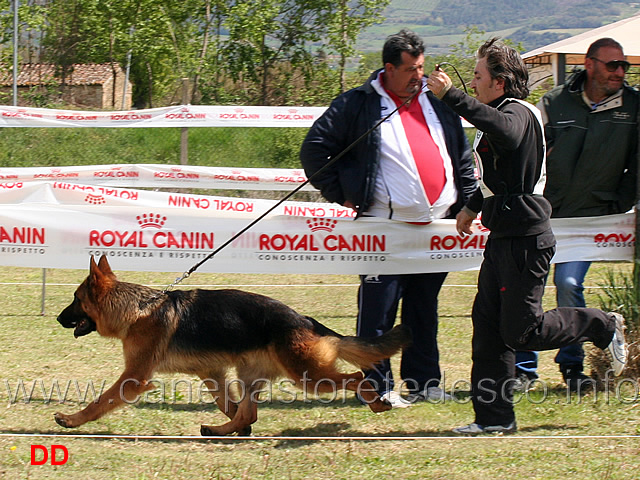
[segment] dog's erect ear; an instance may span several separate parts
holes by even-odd
[[[90,262],[90,268],[89,279],[93,288],[104,287],[110,287],[115,283],[116,279],[108,263],[106,256],[102,256],[97,265],[92,255]]]
[[[99,261],[98,266],[98,267],[104,275],[115,277],[108,262],[107,256],[106,255],[102,255]]]

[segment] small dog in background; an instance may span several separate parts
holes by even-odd
[[[154,388],[150,382],[155,372],[182,373],[198,376],[215,395],[216,404],[230,420],[222,425],[201,425],[201,435],[214,436],[233,434],[248,435],[257,417],[257,398],[265,382],[285,378],[291,380],[296,386],[318,392],[333,391],[337,388],[356,391],[375,413],[389,410],[391,406],[380,398],[361,371],[341,374],[336,365],[340,359],[363,370],[397,353],[411,342],[409,328],[400,325],[380,337],[368,339],[340,335],[310,317],[303,316],[281,302],[265,296],[233,289],[219,290],[194,289],[163,292],[145,286],[118,281],[111,269],[105,255],[97,262],[91,257],[89,275],[76,290],[73,302],[61,312],[57,319],[64,328],[74,328],[75,338],[97,331],[102,336],[121,339],[123,345],[125,368],[119,379],[95,401],[82,410],[70,415],[55,413],[55,420],[61,426],[71,428],[99,418],[125,403],[131,403],[143,393]],[[217,385],[224,385],[229,369],[234,369],[244,392],[241,398],[232,398],[233,392],[217,391]]]

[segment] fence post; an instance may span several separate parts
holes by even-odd
[[[181,146],[180,163],[185,166],[188,162],[188,128],[184,126],[181,130]],[[182,78],[182,104],[185,105],[189,104],[189,78]]]

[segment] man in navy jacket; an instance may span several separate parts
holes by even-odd
[[[460,118],[425,88],[424,67],[424,43],[415,33],[404,30],[387,38],[383,50],[383,68],[374,72],[364,84],[337,97],[323,115],[312,126],[301,148],[300,159],[307,175],[326,200],[352,208],[357,212],[356,217],[372,216],[419,225],[443,218],[454,218],[476,187],[476,182],[470,148],[464,133]],[[437,341],[437,297],[447,272],[394,275],[382,275],[372,272],[362,276],[358,299],[359,308],[357,334],[363,337],[379,336],[393,327],[399,302],[402,298],[401,321],[412,329],[413,345],[403,352],[400,372],[411,401],[419,400],[442,401],[452,398],[440,388],[441,374]],[[366,374],[368,378],[377,388],[378,392],[395,407],[402,407],[410,404],[395,392],[389,361]],[[318,171],[396,108],[396,112],[357,144],[331,167],[314,176]]]

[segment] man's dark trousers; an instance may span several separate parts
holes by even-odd
[[[394,275],[375,275],[361,276],[361,283],[358,294],[358,303],[359,309],[357,327],[357,335],[361,337],[376,337],[391,329],[395,323],[398,306],[402,298],[401,323],[411,328],[413,337],[411,346],[403,351],[401,363],[400,374],[405,383],[406,388],[413,393],[420,392],[427,387],[439,385],[441,378],[437,341],[438,323],[438,294],[447,274],[448,273],[429,273]],[[385,360],[373,370],[366,370],[365,374],[379,393],[383,394],[393,389],[394,383],[389,360]]]
[[[523,237],[490,238],[487,242],[478,279],[478,290],[472,312],[473,329],[472,348],[472,398],[476,417],[475,422],[481,425],[508,425],[515,420],[512,401],[512,391],[515,368],[515,349],[539,351],[553,349],[578,342],[590,341],[600,348],[606,348],[612,339],[616,323],[601,310],[589,308],[560,307],[546,312],[542,310],[541,303],[546,278],[551,260],[555,252],[555,239],[550,231],[543,234]]]

